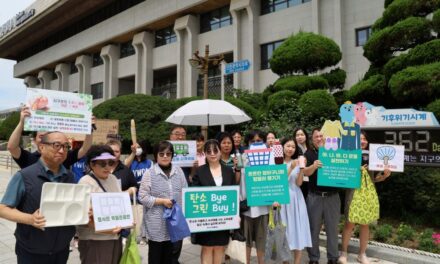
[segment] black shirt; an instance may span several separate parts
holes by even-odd
[[[17,159],[14,158],[14,161],[18,164],[21,169],[25,168],[37,162],[40,158],[41,157],[41,153],[37,151],[33,152],[30,152],[21,148],[21,154],[19,158]],[[66,169],[69,170],[72,165],[78,161],[78,155],[79,149],[75,149],[73,150],[69,150],[67,154],[67,157],[63,164]]]
[[[117,178],[121,180],[121,187],[122,191],[125,191],[131,187],[138,187],[136,179],[132,171],[126,166],[119,161],[118,160],[118,164],[113,172],[113,173]]]
[[[337,192],[338,188],[331,187],[319,186],[317,184],[317,180],[318,174],[317,176],[318,168],[313,174],[309,176],[309,185],[308,183],[309,192]],[[318,151],[316,150],[314,146],[311,146],[313,147],[308,148],[304,155],[306,157],[307,161],[307,167],[312,165],[316,159],[317,161],[318,159]],[[325,166],[325,164],[322,165]]]

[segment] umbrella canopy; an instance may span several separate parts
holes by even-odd
[[[236,124],[252,120],[245,112],[228,102],[220,100],[205,99],[203,100],[197,100],[189,102],[178,109],[167,118],[166,122],[182,125],[206,126],[221,125]]]

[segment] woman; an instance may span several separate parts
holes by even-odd
[[[228,167],[232,168],[235,172],[235,182],[238,184],[240,181],[241,171],[237,166],[237,158],[233,155],[233,140],[230,134],[226,132],[222,132],[217,136],[217,140],[219,143],[220,147],[220,151],[221,157],[220,162]]]
[[[290,250],[294,250],[294,264],[301,264],[301,253],[304,248],[312,246],[309,222],[305,200],[299,187],[303,182],[303,166],[301,169],[298,159],[298,154],[299,150],[296,146],[295,140],[292,138],[285,138],[281,143],[283,147],[284,161],[288,168],[289,193],[290,199],[290,204],[282,205],[281,210],[281,215],[282,221],[286,226],[286,234]]]
[[[122,245],[119,234],[122,228],[118,227],[109,232],[101,233],[95,233],[94,226],[93,217],[91,217],[89,224],[84,226],[78,226],[77,229],[79,240],[78,249],[80,253],[80,259],[82,264],[95,263],[104,263],[115,264],[119,263],[120,258],[122,254]],[[80,179],[79,184],[86,184],[91,186],[91,192],[121,192],[120,184],[117,178],[111,173],[112,169],[116,162],[113,150],[109,146],[103,145],[95,145],[91,147],[86,155],[87,159],[87,164],[90,169],[89,173]]]
[[[273,132],[268,132],[266,136],[266,144],[268,148],[272,147],[275,141],[276,137],[275,133]]]
[[[222,186],[235,185],[235,176],[233,170],[220,162],[220,145],[217,140],[209,140],[205,143],[204,150],[207,163],[204,165],[199,167],[193,179],[193,186]],[[222,263],[223,255],[224,257],[225,247],[229,242],[230,231],[225,231],[205,232],[196,234],[196,242],[202,246],[201,253],[201,263],[206,264],[218,264]]]
[[[139,194],[139,200],[145,207],[144,221],[146,224],[146,229],[149,241],[148,263],[153,264],[165,264],[172,263],[172,257],[173,243],[171,242],[165,220],[163,217],[164,208],[171,208],[173,204],[173,198],[182,207],[182,189],[187,186],[186,178],[181,168],[171,164],[174,153],[173,145],[167,141],[161,141],[153,148],[155,163],[146,173],[142,179]]]
[[[295,142],[297,143],[298,151],[298,155],[304,155],[309,146],[309,139],[308,134],[305,129],[301,128],[297,128],[294,132]],[[300,188],[305,199],[307,199],[308,192],[309,188],[308,187],[309,181],[309,177],[305,176],[303,180],[303,183]]]
[[[238,153],[242,154],[244,151],[244,147],[242,145],[242,140],[243,136],[241,132],[239,130],[235,130],[231,132],[231,134],[233,139],[234,147],[234,153]]]
[[[353,197],[354,189],[346,190],[345,216],[346,220],[342,236],[342,250],[341,255],[338,260],[338,263],[345,264],[347,263],[347,251],[350,238],[353,230],[355,226],[355,224],[348,221],[349,210],[351,201]],[[363,225],[361,223],[360,228],[359,242],[360,244],[359,254],[357,258],[358,262],[365,264],[370,264],[369,260],[366,255],[366,250],[369,238],[369,224]],[[373,182],[380,182],[385,180],[391,175],[391,171],[389,169],[385,169],[383,172],[379,172],[374,177],[374,172],[370,171],[369,170],[369,174]],[[368,150],[368,142],[366,134],[363,130],[360,136],[362,150]],[[368,164],[362,165],[362,170],[366,170],[368,168]]]

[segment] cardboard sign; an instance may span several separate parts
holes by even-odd
[[[26,101],[30,108],[31,116],[25,119],[24,130],[27,131],[59,131],[65,133],[91,134],[92,99],[92,95],[41,89],[27,88]]]
[[[220,187],[203,187],[183,188],[183,202],[184,214],[190,229],[192,233],[199,232],[226,230],[236,229],[240,228],[239,207],[239,186],[224,186]]]
[[[394,172],[404,172],[404,150],[405,150],[403,145],[396,145],[374,144],[369,144],[369,164],[368,169],[374,171],[383,171],[386,167],[390,170]]]
[[[175,165],[182,167],[192,167],[194,162],[197,158],[197,154],[196,141],[168,141],[173,144],[174,152],[174,156],[172,162]]]
[[[282,204],[290,203],[287,171],[287,167],[284,163],[280,165],[249,166],[245,168],[245,176],[246,186],[247,202],[249,206],[262,206],[271,205],[275,202]]]
[[[360,177],[361,175],[360,170],[362,158],[362,150],[358,149],[354,150],[345,150],[341,149],[333,150],[327,150],[323,147],[319,148],[318,158],[323,164],[322,168],[318,168],[318,173],[317,186],[324,186],[344,188],[360,188]]]
[[[106,192],[102,193],[91,193],[91,198],[93,211],[93,215],[95,226],[95,230],[98,232],[112,230],[117,227],[125,228],[132,227],[133,223],[133,215],[129,195],[127,192]]]
[[[108,136],[111,135],[118,135],[119,133],[119,120],[109,119],[97,119],[96,118],[95,123],[97,129],[93,132],[93,144],[105,144],[108,140]],[[84,141],[85,139],[85,135],[83,134],[76,134],[66,133],[66,136],[70,139],[72,139],[76,141]]]

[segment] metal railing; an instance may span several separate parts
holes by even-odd
[[[13,159],[11,155],[10,154],[0,153],[0,168],[10,169],[12,174],[12,172],[17,170],[20,169],[19,167]]]

